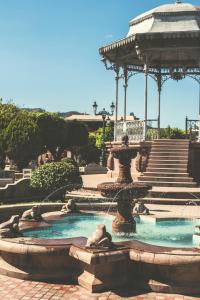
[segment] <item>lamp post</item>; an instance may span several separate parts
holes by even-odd
[[[113,101],[110,106],[111,113],[106,111],[104,107],[103,110],[99,112],[97,112],[98,105],[96,101],[95,100],[92,106],[94,111],[95,116],[96,115],[100,115],[102,116],[103,126],[102,139],[101,154],[100,161],[100,165],[103,166],[105,165],[105,152],[106,154],[105,147],[105,132],[106,124],[110,124],[110,120],[109,116],[111,115],[112,117],[115,109],[115,105]]]

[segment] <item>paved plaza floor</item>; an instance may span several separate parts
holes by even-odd
[[[11,278],[4,276],[0,275],[0,300],[37,300],[41,299],[46,300],[50,299],[51,300],[111,300],[126,299],[133,300],[131,299],[146,300],[179,300],[200,299],[200,295],[198,296],[171,295],[167,294],[153,293],[147,293],[140,291],[134,291],[130,289],[105,292],[100,294],[92,294],[86,290],[81,287],[76,285],[54,284],[37,282],[27,281]]]

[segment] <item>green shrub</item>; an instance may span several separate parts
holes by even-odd
[[[68,157],[64,158],[61,160],[62,163],[71,164],[78,168],[78,165],[76,161],[72,158],[66,158]]]
[[[80,175],[79,170],[76,164],[71,160],[67,159],[60,162],[50,163],[41,166],[33,172],[30,185],[38,192],[43,194],[50,199],[54,199],[59,197],[63,200],[67,191],[72,191],[70,190],[78,189],[82,187],[82,179]]]
[[[160,138],[163,139],[185,139],[187,137],[185,131],[179,128],[172,128],[169,126],[166,128],[161,128],[160,131]],[[147,138],[150,140],[157,139],[158,132],[156,128],[148,128],[147,134]]]

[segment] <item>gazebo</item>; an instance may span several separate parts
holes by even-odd
[[[181,80],[188,76],[194,79],[200,87],[200,7],[187,3],[183,3],[179,0],[174,3],[162,5],[144,13],[131,20],[129,24],[129,31],[126,37],[103,47],[99,51],[103,62],[107,70],[113,70],[115,73],[116,91],[115,106],[115,141],[120,140],[122,135],[126,132],[129,136],[130,140],[139,141],[146,140],[148,127],[148,80],[149,76],[153,78],[157,84],[158,93],[157,110],[157,118],[153,121],[157,121],[158,138],[160,137],[161,101],[161,93],[163,85],[168,79]],[[126,120],[127,92],[128,82],[131,77],[138,73],[144,73],[145,82],[144,87],[144,121],[134,121],[130,122]],[[123,122],[118,122],[119,79],[123,79],[124,96],[123,107],[124,115]]]

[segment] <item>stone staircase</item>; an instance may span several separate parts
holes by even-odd
[[[197,187],[197,184],[192,177],[190,177],[187,170],[188,166],[189,142],[188,140],[175,140],[164,139],[153,141],[151,150],[146,171],[143,175],[139,176],[138,180],[149,184],[153,186],[168,187],[175,187],[192,188]]]
[[[152,187],[147,196],[142,200],[146,203],[157,204],[184,205],[200,205],[200,190],[197,184],[192,177],[189,176],[188,169],[189,141],[187,140],[173,140],[164,139],[153,141],[146,172],[137,179],[141,182],[149,183]]]

